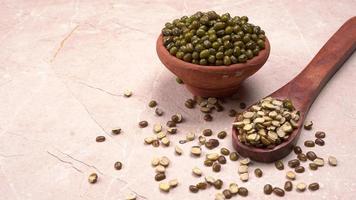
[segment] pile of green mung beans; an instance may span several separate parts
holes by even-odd
[[[164,45],[170,54],[186,62],[202,65],[214,65],[218,66],[225,65],[229,65],[239,63],[243,63],[252,58],[258,55],[261,50],[265,48],[265,33],[260,27],[248,22],[249,20],[247,16],[240,16],[231,17],[229,13],[227,13],[220,15],[214,11],[202,12],[199,11],[189,17],[188,16],[184,16],[179,19],[175,19],[172,23],[168,22],[162,30],[163,40]]]

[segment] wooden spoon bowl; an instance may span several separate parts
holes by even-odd
[[[237,129],[233,128],[232,133],[232,141],[234,147],[240,155],[251,158],[253,160],[263,162],[272,162],[280,159],[288,155],[297,141],[301,131],[302,125],[311,105],[320,92],[323,87],[328,81],[351,55],[355,51],[356,45],[356,17],[353,17],[344,23],[340,29],[332,36],[302,72],[291,81],[270,95],[267,95],[277,99],[289,99],[292,101],[295,108],[300,111],[300,118],[298,122],[298,128],[293,131],[287,140],[271,149],[259,148],[248,146],[240,142],[237,137],[238,133]]]

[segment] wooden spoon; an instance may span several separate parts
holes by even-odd
[[[339,30],[332,36],[300,74],[298,75],[291,81],[270,95],[267,95],[279,99],[289,99],[292,101],[295,108],[300,111],[300,119],[298,122],[299,128],[295,129],[289,137],[288,140],[283,142],[272,149],[257,148],[245,145],[237,139],[237,131],[234,127],[232,137],[233,145],[240,155],[262,162],[272,162],[280,159],[288,155],[297,141],[305,118],[313,102],[323,87],[333,75],[353,53],[356,47],[356,17],[353,17],[345,22]]]

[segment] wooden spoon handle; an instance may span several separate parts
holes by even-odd
[[[286,85],[276,92],[271,96],[286,96],[292,99],[294,103],[298,106],[300,110],[307,112],[320,91],[323,87],[333,75],[353,53],[356,47],[356,17],[353,17],[345,22],[341,27],[327,42],[302,72]]]

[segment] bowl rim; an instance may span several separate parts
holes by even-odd
[[[163,37],[162,33],[161,33],[158,38],[156,44],[156,49],[158,54],[162,53],[163,55],[160,56],[166,57],[170,59],[179,65],[180,67],[202,71],[209,71],[209,72],[213,71],[217,72],[226,71],[233,71],[240,70],[251,67],[256,66],[263,62],[263,63],[268,59],[270,52],[270,45],[269,41],[267,37],[265,39],[265,48],[259,52],[259,54],[251,59],[244,63],[240,63],[228,65],[228,66],[224,65],[214,66],[204,65],[200,65],[187,62],[183,61],[172,55],[168,51],[163,44]]]

